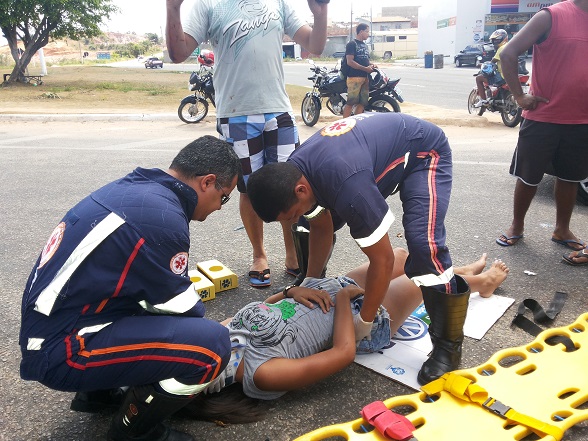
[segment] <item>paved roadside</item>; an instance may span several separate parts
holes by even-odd
[[[84,113],[75,111],[59,113],[50,112],[44,113],[0,113],[0,121],[41,121],[45,122],[58,121],[108,121],[112,120],[123,121],[180,121],[176,112],[145,113],[138,109],[125,110],[121,112],[116,109],[96,109],[91,113]],[[500,115],[488,114],[481,117],[469,114],[465,108],[461,111],[442,108],[435,106],[405,102],[401,104],[402,112],[431,122],[438,125],[444,126],[448,125],[474,127],[481,127],[490,125],[500,121]],[[318,123],[336,120],[341,117],[334,115],[329,112],[323,111]],[[213,122],[216,116],[214,112],[210,112],[205,119]],[[300,114],[295,114],[299,124],[303,124]]]

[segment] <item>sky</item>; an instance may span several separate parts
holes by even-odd
[[[114,0],[113,3],[120,8],[120,13],[113,17],[102,29],[113,32],[124,32],[133,31],[140,35],[148,32],[160,34],[165,31],[165,0],[145,0],[141,2],[134,0]],[[354,17],[370,13],[370,4],[372,7],[372,16],[376,17],[381,11],[382,4],[389,6],[419,6],[424,4],[427,0],[331,0],[329,7],[329,17],[336,21],[349,21],[352,7]],[[295,6],[297,11],[306,19],[311,16],[306,0],[290,0]],[[186,16],[196,0],[184,0],[182,7],[182,17]]]
[[[140,2],[135,0],[113,0],[113,4],[120,9],[119,13],[112,16],[110,20],[100,27],[105,31],[127,33],[125,32],[134,32],[140,35],[147,33],[156,33],[161,36],[165,32],[166,0],[144,0]],[[354,17],[365,15],[369,16],[371,7],[372,16],[376,18],[381,11],[382,5],[389,6],[420,6],[430,0],[331,0],[329,7],[329,17],[335,21],[349,21],[352,10]],[[308,7],[307,0],[290,0],[295,6],[303,18],[308,20],[312,18]],[[181,10],[182,18],[186,16],[196,0],[184,0]],[[5,45],[7,41],[0,36],[0,45]]]

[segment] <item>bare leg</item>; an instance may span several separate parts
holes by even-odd
[[[553,234],[553,238],[560,240],[579,240],[569,229],[572,212],[576,201],[577,187],[577,183],[564,181],[557,179],[555,185],[556,217],[556,225]],[[580,245],[571,243],[569,246],[573,246],[577,251],[585,248]]]
[[[250,201],[248,197],[245,193],[240,193],[240,212],[243,223],[253,249],[253,262],[250,269],[256,271],[262,271],[269,267],[267,257],[263,243],[263,222],[257,215],[253,209]],[[269,278],[268,274],[265,278]]]
[[[364,112],[364,106],[360,104],[357,104],[355,107],[354,115],[360,114]]]
[[[484,83],[485,85],[485,77],[481,74],[476,76],[475,81],[476,79],[477,91],[478,95],[480,99],[481,100],[482,100],[486,99],[486,95],[485,88]]]
[[[483,253],[480,259],[476,261],[465,266],[459,267],[454,267],[454,273],[460,275],[473,275],[480,274],[484,269],[486,265],[487,253]]]
[[[394,267],[392,275],[392,280],[404,274],[404,267],[406,260],[408,256],[408,252],[402,248],[398,247],[393,249],[395,259],[394,263]],[[365,287],[366,285],[367,270],[370,262],[366,262],[350,271],[345,275],[351,278],[361,287]]]
[[[353,108],[353,105],[346,104],[343,109],[343,118],[346,118],[350,116],[352,112]]]
[[[515,186],[514,198],[513,219],[511,225],[505,234],[510,237],[523,234],[524,228],[524,222],[526,214],[535,195],[537,190],[537,186],[532,186],[525,184],[522,180],[518,179]],[[515,243],[519,239],[508,240],[508,242],[504,236],[500,236],[501,239],[511,245]]]
[[[297,257],[293,240],[292,235],[291,228],[292,224],[285,222],[281,222],[284,240],[286,255],[285,260],[285,264],[286,268],[293,269],[298,268],[298,264]]]
[[[480,296],[485,298],[490,297],[493,293],[502,283],[506,278],[509,272],[509,269],[503,261],[496,259],[489,269],[479,274],[463,274],[458,272],[459,267],[455,269],[455,273],[462,276],[468,283],[472,292],[479,292]]]

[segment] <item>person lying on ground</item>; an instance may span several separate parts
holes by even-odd
[[[330,376],[350,365],[354,360],[356,353],[369,353],[388,346],[391,338],[406,319],[423,302],[420,290],[402,271],[408,254],[403,248],[394,248],[395,260],[401,264],[395,266],[393,277],[373,324],[369,340],[364,339],[356,346],[352,315],[360,312],[369,263],[363,264],[340,278],[306,278],[303,284],[275,294],[262,302],[252,302],[241,309],[231,318],[223,322],[229,330],[232,343],[232,357],[227,367],[212,384],[181,412],[186,416],[199,419],[218,420],[228,423],[247,422],[247,417],[236,415],[241,411],[255,415],[250,421],[261,418],[253,402],[237,407],[234,402],[244,399],[243,393],[250,398],[265,400],[277,399],[289,391],[309,386]],[[464,267],[455,268],[455,273],[465,278],[473,291],[477,291],[484,297],[489,297],[507,277],[509,269],[502,261],[496,260],[486,272],[486,253],[480,259]],[[239,382],[243,389],[228,386]]]

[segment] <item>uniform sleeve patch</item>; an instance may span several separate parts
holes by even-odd
[[[184,252],[180,252],[173,257],[170,262],[170,268],[173,273],[178,274],[183,274],[187,268],[188,262],[188,253]]]
[[[339,136],[344,134],[348,132],[353,129],[356,124],[356,120],[353,118],[346,118],[334,122],[328,125],[321,130],[321,136]]]
[[[43,267],[51,258],[55,253],[59,247],[64,235],[65,227],[66,227],[65,222],[61,222],[54,230],[51,235],[42,251],[41,258],[39,265],[39,268]]]

